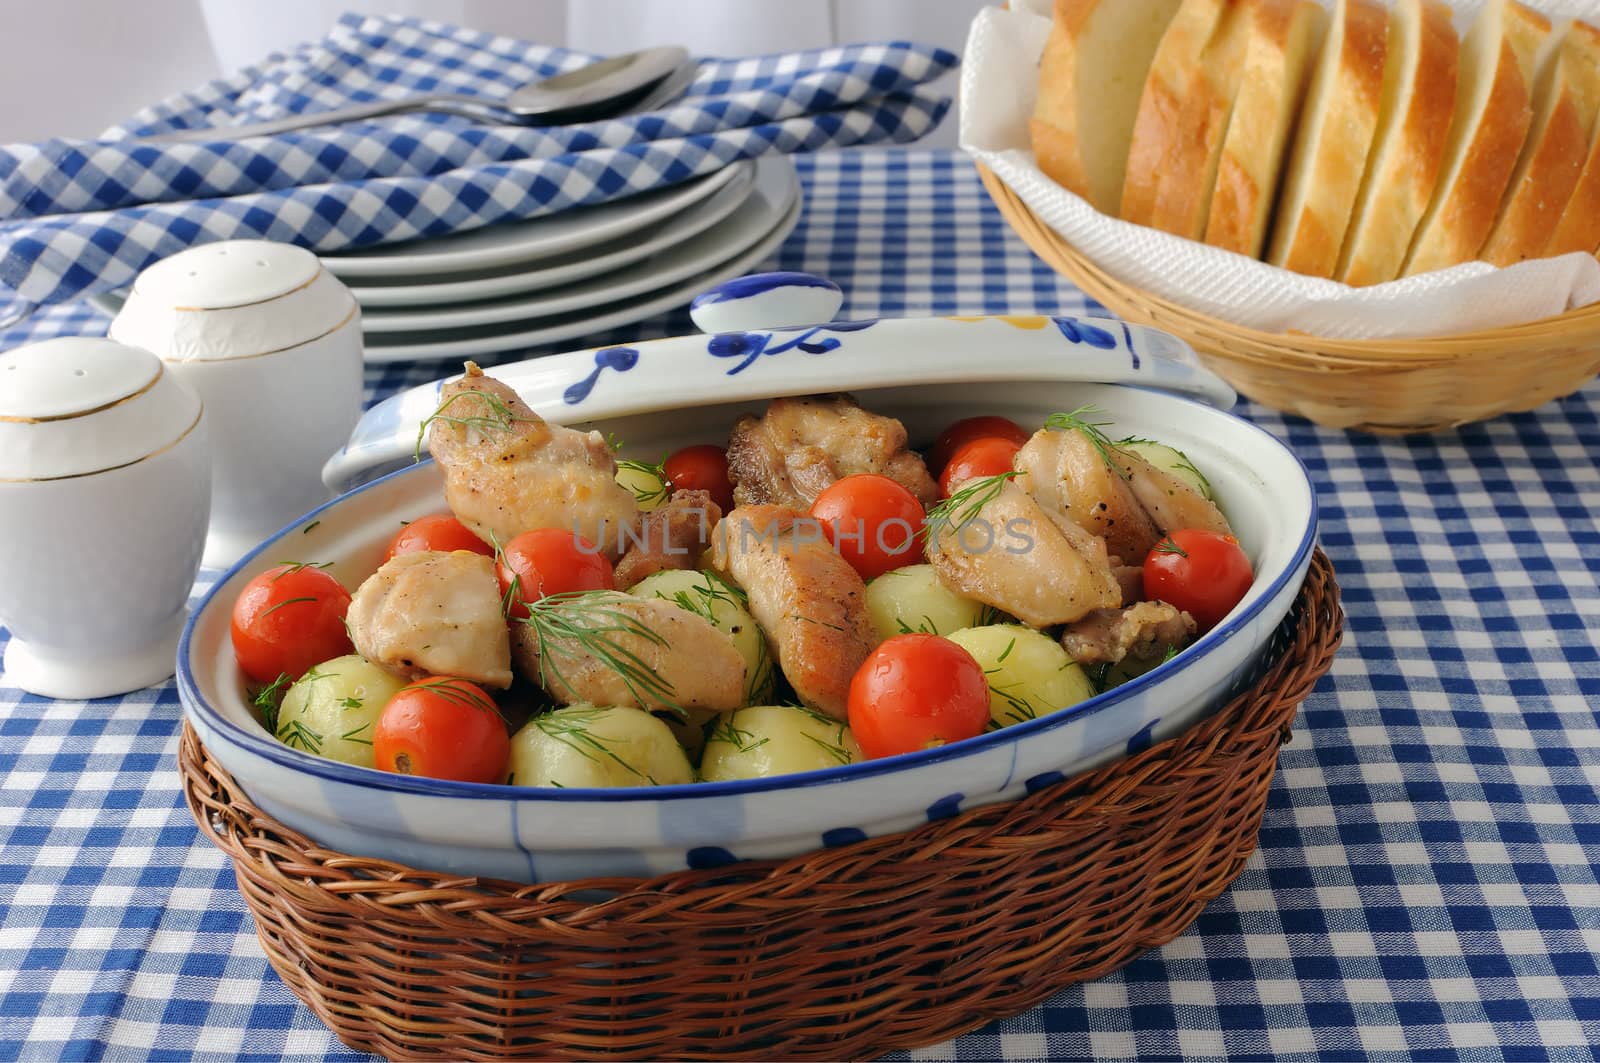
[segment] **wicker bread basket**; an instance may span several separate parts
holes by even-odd
[[[1600,303],[1525,325],[1462,334],[1403,340],[1337,340],[1292,333],[1276,334],[1234,325],[1145,292],[1108,275],[1034,215],[1005,183],[980,163],[978,169],[989,194],[1012,228],[1042,259],[1112,311],[1131,322],[1156,326],[1183,338],[1199,352],[1206,364],[1243,394],[1266,405],[1328,426],[1394,434],[1433,431],[1535,407],[1578,390],[1600,370]]]
[[[1341,637],[1342,617],[1331,566],[1319,549],[1294,607],[1274,636],[1272,666],[1251,688],[1190,731],[1095,772],[1039,789],[1020,801],[977,808],[902,834],[871,839],[782,861],[753,862],[644,880],[600,879],[528,886],[436,874],[321,849],[253,807],[186,725],[178,759],[188,801],[201,832],[229,855],[269,960],[286,983],[348,1046],[406,1059],[846,1059],[934,1043],[1031,1007],[1072,982],[1099,977],[1179,935],[1237,876],[1255,845],[1280,747],[1300,703],[1328,668]]]

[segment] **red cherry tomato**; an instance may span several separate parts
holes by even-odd
[[[924,507],[908,489],[888,477],[875,474],[857,474],[840,479],[818,494],[809,512],[821,525],[826,538],[866,581],[891,570],[922,561],[920,544],[925,516]]]
[[[980,664],[962,647],[943,637],[926,634],[911,634],[892,637],[878,646],[853,676],[848,699],[848,722],[866,757],[877,758],[934,747],[976,736],[984,731],[990,719],[989,689]]]
[[[285,674],[295,680],[317,664],[354,651],[344,621],[352,596],[334,577],[314,566],[286,563],[262,573],[246,584],[234,603],[231,620],[231,637],[236,659],[244,673],[256,682],[269,683]]]
[[[400,554],[427,551],[468,551],[492,557],[494,549],[449,513],[437,513],[418,518],[403,526],[391,540],[384,557],[385,563]]]
[[[1022,447],[1011,439],[999,437],[986,437],[971,441],[959,449],[944,467],[939,477],[940,487],[947,498],[967,481],[975,478],[996,476],[1013,471],[1014,457]]]
[[[937,477],[954,455],[966,444],[982,438],[991,437],[1012,440],[1020,447],[1031,438],[1030,433],[1009,419],[997,416],[978,416],[957,421],[947,427],[927,453],[926,463],[931,473]]]
[[[404,774],[466,782],[505,783],[509,770],[510,744],[506,726],[489,695],[476,685],[458,678],[434,677],[402,687],[385,705],[373,730],[374,761],[379,769]]]
[[[1164,601],[1193,615],[1202,632],[1215,627],[1247,593],[1253,581],[1252,564],[1234,537],[1196,529],[1171,531],[1146,557],[1143,568],[1143,582],[1146,598]]]
[[[613,565],[594,546],[571,531],[557,528],[542,528],[523,533],[504,544],[497,570],[502,596],[511,598],[509,617],[525,620],[529,615],[526,603],[554,594],[595,590],[614,590],[616,586]]]
[[[663,464],[663,471],[668,482],[674,490],[703,490],[709,492],[712,498],[725,514],[734,508],[733,488],[729,475],[725,448],[709,444],[686,447],[670,455]]]

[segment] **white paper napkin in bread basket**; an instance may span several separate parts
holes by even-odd
[[[1052,0],[1011,0],[1010,8],[983,8],[972,24],[964,57],[960,93],[960,145],[995,173],[1044,222],[1104,270],[1123,281],[1175,303],[1236,324],[1270,332],[1295,332],[1340,339],[1397,339],[1468,332],[1535,321],[1600,300],[1600,261],[1581,252],[1499,268],[1480,262],[1359,289],[1333,281],[1306,277],[1240,255],[1106,216],[1044,175],[1034,159],[1027,126],[1036,99],[1038,63],[1051,27]],[[1549,16],[1575,16],[1600,24],[1600,0],[1524,0]],[[1459,26],[1469,22],[1482,0],[1455,2]]]

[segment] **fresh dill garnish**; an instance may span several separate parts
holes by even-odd
[[[1116,445],[1102,429],[1110,425],[1110,421],[1092,421],[1085,419],[1101,411],[1089,403],[1066,413],[1055,413],[1046,419],[1045,428],[1055,430],[1073,430],[1081,432],[1096,449],[1107,466],[1126,480],[1128,473],[1115,457]]]
[[[1154,548],[1154,552],[1166,554],[1174,554],[1187,559],[1190,555],[1169,536],[1162,539]]]
[[[364,703],[364,699],[354,696],[347,696],[338,700],[338,704],[344,709],[348,710],[361,708]]]
[[[1002,663],[1008,658],[1015,648],[1016,644],[1015,637],[1008,642],[1004,650],[996,659],[997,664]]]
[[[365,745],[372,745],[372,739],[355,737],[373,725],[371,720],[364,724],[340,735],[342,740]]]
[[[287,605],[304,602],[314,602],[318,600],[314,597],[308,596],[300,596],[283,600],[273,605],[262,611],[259,615],[263,617]]]
[[[409,689],[428,691],[455,705],[465,707],[473,707],[500,715],[499,707],[491,700],[485,697],[463,680],[449,677],[437,677],[412,683]]]
[[[977,619],[973,626],[988,626],[1010,622],[1012,618],[1002,610],[983,602]]]
[[[928,511],[926,520],[929,527],[936,530],[942,525],[950,525],[957,533],[980,515],[983,508],[1000,496],[1006,482],[1021,474],[1015,471],[988,477],[981,477],[970,480],[948,498]]]
[[[841,765],[847,765],[853,762],[848,751],[840,744],[827,742],[807,732],[802,732],[802,736],[820,748]],[[840,725],[838,735],[841,744],[844,726]]]
[[[292,681],[288,673],[280,673],[274,680],[255,695],[253,703],[257,710],[264,728],[275,736],[278,729],[278,718],[282,701]]]
[[[1177,455],[1179,460],[1172,465],[1170,469],[1187,471],[1195,478],[1199,494],[1208,501],[1215,503],[1215,495],[1208,479],[1193,463],[1186,453],[1175,447],[1153,440],[1141,437],[1130,436],[1116,441],[1115,446],[1121,449],[1130,446],[1146,445],[1160,447]]]
[[[512,577],[501,596],[501,611],[504,618],[511,619],[514,608],[518,605],[527,605],[521,599],[521,574],[509,565],[502,545],[494,531],[490,528],[489,532],[496,572],[511,571]]]
[[[291,575],[308,568],[312,569],[325,570],[332,567],[333,561],[316,563],[289,561],[278,561],[277,565],[282,566],[282,570],[273,576],[271,582],[276,582],[286,576]]]
[[[284,724],[280,730],[277,737],[287,746],[300,748],[314,754],[320,754],[322,740],[322,736],[306,727],[300,720],[291,720]]]
[[[732,713],[724,713],[719,716],[707,734],[707,741],[721,741],[732,745],[740,752],[748,753],[769,743],[769,738],[756,739],[754,732],[737,727],[732,723]]]
[[[320,519],[311,522],[304,527],[301,531],[302,535],[308,533],[320,525],[321,521]]]
[[[589,728],[606,709],[594,707],[580,707],[574,706],[537,716],[531,722],[546,735],[564,744],[589,760],[599,763],[602,757],[615,763],[634,775],[655,784],[656,780],[627,761],[601,739],[595,736]]]
[[[547,690],[552,690],[552,680],[577,699],[584,697],[563,674],[560,665],[552,656],[573,659],[586,655],[617,675],[632,696],[642,704],[654,701],[686,717],[683,707],[676,702],[673,687],[637,652],[622,641],[629,637],[657,647],[669,648],[668,641],[623,607],[632,600],[628,595],[607,591],[581,591],[550,595],[527,604],[529,616],[521,621],[533,632],[539,661],[539,683]]]
[[[791,613],[788,618],[820,626],[832,630],[842,632],[847,631],[843,626],[823,621],[798,613]]]
[[[475,428],[499,431],[510,431],[517,422],[532,423],[533,418],[517,415],[506,401],[496,395],[482,390],[466,389],[457,392],[442,401],[431,415],[424,419],[419,425],[414,452],[414,460],[420,461],[423,446],[429,427],[436,421],[464,428]],[[458,401],[470,397],[481,399],[490,413],[463,417],[449,415],[446,411]]]
[[[624,488],[634,495],[635,501],[641,508],[656,503],[666,501],[674,491],[666,475],[663,465],[629,459],[618,459],[615,463],[619,472],[626,471],[639,474],[641,481],[623,483]]]

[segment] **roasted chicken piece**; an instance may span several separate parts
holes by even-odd
[[[801,512],[780,506],[736,507],[719,525],[712,539],[712,567],[734,580],[748,595],[750,611],[765,634],[780,668],[803,703],[840,720],[846,719],[849,687],[854,675],[878,641],[865,608],[865,585],[853,567],[838,554],[822,535],[821,526]]]
[[[651,575],[664,570],[693,570],[699,567],[699,559],[709,545],[712,531],[722,517],[721,509],[712,499],[709,492],[698,490],[678,490],[656,510],[643,514],[636,534],[630,536],[628,548],[615,570],[616,586],[624,588],[631,587]]]
[[[1065,628],[1061,638],[1062,646],[1079,664],[1117,663],[1130,656],[1143,662],[1158,661],[1169,652],[1186,644],[1196,631],[1196,622],[1190,614],[1164,602],[1144,601],[1123,608],[1096,610]]]
[[[1220,508],[1187,483],[1172,474],[1125,450],[1115,450],[1115,455],[1132,492],[1162,533],[1183,529],[1198,529],[1226,535],[1234,534]]]
[[[658,709],[671,708],[725,711],[743,706],[746,683],[744,659],[728,636],[705,618],[662,599],[635,598],[618,592],[598,592],[533,606],[531,619],[511,623],[511,652],[519,670],[561,703]]]
[[[1060,514],[1087,531],[1104,538],[1109,554],[1129,564],[1139,564],[1160,539],[1160,532],[1118,469],[1112,467],[1090,433],[1076,430],[1045,429],[1036,433],[1015,456],[1016,483],[1046,509]]]
[[[503,689],[512,683],[510,648],[494,564],[489,557],[465,551],[435,552],[403,553],[386,563],[356,589],[346,615],[354,649],[368,660],[393,673],[411,679],[434,675],[452,676]]]
[[[762,418],[746,415],[735,422],[728,448],[728,462],[736,506],[777,505],[805,511],[824,489],[845,476],[862,473],[878,473],[901,483],[926,506],[939,499],[939,490],[919,455],[908,449],[907,431],[898,420],[873,414],[861,408],[850,396],[837,394],[773,400]]]
[[[1010,480],[995,479],[971,486],[968,500],[960,496],[946,519],[931,519],[926,554],[939,579],[958,594],[993,606],[1036,628],[1075,621],[1096,609],[1120,606],[1123,591],[1110,565],[1103,540],[1047,510]]]
[[[429,428],[430,450],[444,472],[446,501],[458,519],[487,542],[503,543],[527,530],[555,527],[577,532],[615,562],[621,551],[621,528],[633,526],[639,514],[633,494],[615,481],[616,467],[612,452],[599,432],[585,433],[545,422],[506,384],[485,376],[475,364],[467,361],[463,378],[446,383]]]

